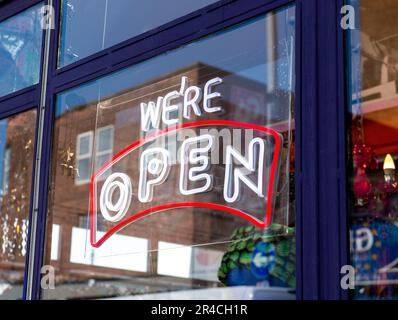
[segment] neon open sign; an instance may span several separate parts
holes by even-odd
[[[245,219],[260,228],[265,228],[271,223],[273,206],[282,142],[282,136],[273,129],[253,124],[226,120],[202,120],[183,123],[178,116],[181,107],[183,116],[187,120],[222,111],[222,107],[213,105],[215,99],[222,96],[214,88],[224,81],[220,78],[214,78],[205,83],[204,90],[196,86],[188,86],[188,78],[182,77],[180,90],[171,92],[156,100],[141,104],[141,130],[146,136],[128,146],[100,168],[91,178],[90,197],[90,240],[92,246],[98,247],[113,234],[128,224],[147,215],[172,209],[194,207],[229,213]],[[225,140],[221,141],[220,131],[239,131],[238,140],[242,139],[244,133],[250,133],[243,144],[243,148],[239,148]],[[174,157],[166,141],[168,137],[182,133],[183,138]],[[114,225],[98,238],[97,227],[98,213],[105,220]],[[110,170],[117,167],[122,161],[129,163],[136,163],[136,170],[117,171],[109,174]],[[162,197],[164,190],[172,190],[174,196]],[[220,152],[223,156],[221,164],[218,154],[215,160],[213,155]],[[217,189],[218,196],[214,198],[212,191]]]

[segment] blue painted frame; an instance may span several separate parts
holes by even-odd
[[[300,123],[298,130],[300,137],[296,149],[299,154],[296,166],[297,231],[298,229],[297,262],[298,287],[303,289],[297,293],[300,299],[348,299],[348,293],[342,290],[340,284],[340,268],[349,263],[347,179],[346,125],[344,37],[343,31],[340,27],[340,8],[344,5],[344,0],[301,0],[299,4],[299,29],[300,45],[298,62],[300,70],[296,73],[301,76],[297,89],[298,95],[297,100],[300,104],[296,121]]]
[[[40,192],[37,235],[36,240],[38,244],[34,259],[33,298],[40,299],[40,271],[44,258],[48,187],[50,171],[53,122],[53,107],[57,93],[144,60],[230,26],[290,3],[295,3],[297,19],[296,63],[296,179],[297,281],[297,299],[348,299],[348,294],[340,289],[340,267],[348,263],[347,190],[346,114],[345,93],[344,36],[340,26],[340,10],[344,0],[222,0],[162,26],[97,53],[61,69],[57,69],[57,52],[59,25],[60,0],[54,0],[57,24],[51,35],[51,48],[46,105],[45,124],[48,134],[44,137],[41,169]],[[0,118],[12,113],[16,113],[38,104],[40,96],[39,85],[0,99]],[[18,0],[4,6],[0,14],[0,20],[40,1]]]

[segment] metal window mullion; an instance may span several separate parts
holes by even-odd
[[[47,86],[49,67],[50,52],[51,28],[47,28],[45,31],[43,56],[41,72],[40,103],[38,110],[38,122],[36,146],[35,171],[34,179],[33,206],[30,224],[31,225],[30,234],[30,239],[29,254],[27,279],[26,294],[25,296],[27,300],[31,300],[35,298],[33,295],[34,287],[35,269],[36,264],[38,258],[36,254],[38,243],[37,238],[38,223],[40,183],[42,175],[41,166],[41,162],[43,150],[43,140],[45,132],[45,114],[46,108]],[[53,0],[48,0],[47,5],[52,7]],[[53,19],[52,15],[49,19]]]

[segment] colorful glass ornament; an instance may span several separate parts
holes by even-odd
[[[267,231],[257,229],[252,226],[238,228],[233,234],[231,238],[232,242],[228,245],[227,250],[222,259],[218,274],[219,281],[228,286],[247,285],[258,285],[259,282],[266,282],[271,286],[288,287],[295,288],[295,242],[294,229],[281,226],[282,225],[274,224],[269,227]]]

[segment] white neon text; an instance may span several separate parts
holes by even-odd
[[[205,192],[211,190],[213,177],[206,173],[210,166],[209,157],[206,155],[202,155],[198,156],[199,153],[206,154],[211,150],[214,138],[210,135],[202,135],[202,136],[190,138],[185,140],[182,145],[180,162],[181,161],[179,185],[180,194],[189,195]],[[190,189],[187,188],[188,181],[195,182],[205,180],[205,184],[201,187]],[[202,148],[193,148],[189,150],[189,145],[196,145],[204,141],[208,142],[206,146]],[[202,164],[198,166],[188,169],[188,164]],[[188,170],[188,176],[185,174]]]
[[[265,146],[264,145],[264,141],[260,138],[254,138],[249,145],[248,151],[249,155],[247,160],[231,146],[227,146],[226,153],[226,166],[225,173],[224,196],[225,201],[230,202],[235,202],[241,193],[240,191],[241,187],[240,182],[241,181],[260,197],[264,197],[263,190],[263,177],[264,155]],[[257,183],[255,183],[246,176],[254,172],[257,171]],[[233,169],[233,159],[242,164],[244,168],[237,168]],[[258,150],[256,150],[256,145],[258,146]],[[255,156],[257,152],[259,156]],[[255,167],[257,162],[257,168]]]
[[[215,87],[223,83],[222,79],[218,77],[211,79],[205,83],[203,95],[201,87],[195,86],[188,86],[188,77],[182,77],[180,89],[179,91],[175,90],[168,93],[163,97],[161,96],[157,98],[156,102],[150,101],[146,103],[142,102],[140,105],[141,115],[141,129],[145,132],[149,131],[152,128],[157,130],[160,126],[160,119],[167,126],[175,125],[179,123],[180,119],[178,112],[181,105],[183,109],[183,117],[186,119],[191,119],[192,112],[197,116],[202,116],[202,111],[200,107],[200,103],[203,97],[203,110],[208,113],[218,112],[222,110],[222,106],[211,106],[212,100],[222,97],[221,93],[216,91],[212,91]]]

